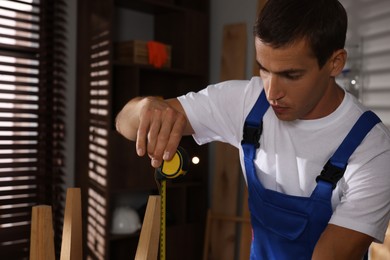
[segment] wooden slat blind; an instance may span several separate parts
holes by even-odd
[[[78,53],[77,58],[78,70],[77,114],[78,133],[76,137],[76,161],[77,183],[82,187],[83,197],[83,212],[84,216],[83,231],[86,237],[84,241],[84,259],[109,259],[110,257],[107,253],[109,245],[108,241],[109,235],[109,207],[108,192],[110,184],[107,177],[110,162],[108,153],[111,134],[113,130],[111,102],[112,78],[112,45],[111,16],[113,12],[113,0],[78,1],[78,19],[79,23],[78,42]]]
[[[53,206],[54,223],[60,224],[63,210],[63,190],[61,186],[63,175],[64,108],[65,73],[64,68],[64,44],[57,44],[64,39],[63,18],[63,1],[50,0],[21,0],[9,1],[1,0],[0,5],[0,259],[28,259],[29,246],[31,207],[37,204],[49,204]],[[60,237],[61,225],[56,225],[55,229],[56,237]]]
[[[107,185],[107,174],[108,154],[107,150],[108,144],[108,137],[111,126],[109,122],[110,115],[109,111],[111,75],[110,46],[110,35],[108,31],[104,30],[97,30],[96,34],[92,34],[91,45],[89,83],[89,117],[88,126],[89,130],[88,155],[88,180],[87,241],[88,248],[87,255],[96,259],[105,259],[106,245],[106,235],[107,225],[106,221],[107,217],[107,203],[105,198],[105,194]]]
[[[360,94],[360,98],[364,105],[375,112],[381,119],[386,126],[390,127],[390,63],[390,28],[388,25],[390,21],[390,1],[378,1],[372,0],[351,2],[347,0],[339,1],[344,5],[349,16],[349,25],[347,37],[348,65],[351,71],[347,76],[356,79]],[[354,73],[357,74],[358,78],[354,78]]]

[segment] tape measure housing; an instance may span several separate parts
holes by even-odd
[[[161,166],[160,166],[158,170],[161,175],[166,178],[171,179],[175,178],[181,175],[184,175],[188,170],[188,156],[183,148],[179,147],[178,148],[173,158],[169,161],[163,161]]]

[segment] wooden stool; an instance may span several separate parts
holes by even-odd
[[[82,260],[82,219],[81,196],[81,192],[80,188],[68,188],[67,190],[66,203],[64,217],[61,252],[60,260]]]
[[[139,241],[135,257],[135,260],[156,260],[158,255],[159,242],[160,228],[161,202],[161,198],[158,194],[154,196],[149,196],[149,197],[140,235]]]
[[[68,188],[67,190],[63,229],[61,253],[61,260],[82,260],[82,239],[81,204],[81,192],[79,188]],[[51,206],[44,205],[32,206],[31,236],[30,237],[30,260],[55,260],[54,238],[52,218],[52,211]]]
[[[52,211],[51,206],[44,205],[32,206],[31,236],[30,243],[30,260],[55,260],[54,241],[54,236],[52,220]]]

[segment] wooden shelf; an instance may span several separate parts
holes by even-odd
[[[109,234],[108,236],[108,240],[113,241],[127,239],[137,239],[137,241],[140,234],[140,231],[137,231],[137,232],[130,234]]]
[[[155,15],[176,12],[181,12],[196,11],[198,9],[185,7],[180,5],[174,4],[174,0],[115,0],[116,5],[120,7],[134,10],[151,14]],[[198,1],[200,0],[195,0]]]
[[[136,154],[135,143],[127,140],[115,131],[115,118],[118,112],[132,97],[150,95],[173,98],[192,91],[198,91],[208,85],[209,0],[79,0],[78,67],[78,95],[77,110],[79,139],[85,141],[76,144],[78,160],[76,183],[83,190],[84,238],[84,258],[125,259],[134,259],[140,233],[128,234],[110,234],[114,209],[123,206],[135,208],[142,219],[142,212],[148,196],[159,192],[154,179],[154,170],[150,163],[148,156],[140,157]],[[208,145],[200,146],[190,137],[183,137],[180,145],[186,150],[190,158],[196,156],[200,158],[200,163],[196,165],[191,164],[189,171],[184,177],[167,181],[167,260],[194,260],[201,259],[208,201]],[[150,65],[142,65],[116,60],[114,45],[119,40],[124,41],[133,37],[123,33],[130,33],[123,28],[128,25],[125,20],[139,19],[137,14],[123,9],[141,12],[140,17],[146,17],[153,22],[143,27],[143,23],[133,22],[138,30],[150,32],[152,40],[163,42],[171,46],[171,68],[156,68]],[[99,184],[96,180],[90,179],[90,173],[104,180]],[[89,201],[92,193],[100,204],[95,205]],[[116,13],[123,15],[123,19],[117,19]],[[102,235],[101,229],[107,230],[106,234]],[[100,214],[93,214],[100,209]],[[90,225],[93,221],[97,226]]]
[[[205,75],[184,70],[185,69],[173,68],[156,68],[151,65],[146,65],[136,64],[129,62],[119,61],[115,61],[114,60],[113,65],[117,67],[125,67],[147,71],[156,73],[172,75],[176,76],[193,77],[205,77]]]

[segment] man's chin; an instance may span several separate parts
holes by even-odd
[[[294,114],[290,113],[289,112],[291,111],[286,111],[288,110],[282,112],[280,111],[275,111],[274,109],[274,112],[277,118],[282,121],[293,121],[297,119],[298,119]]]

